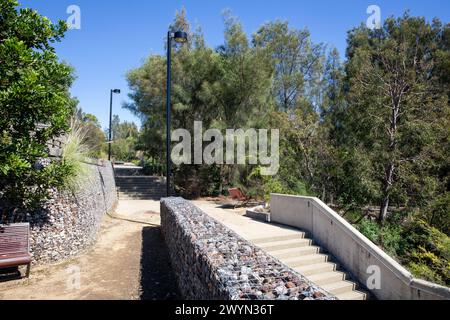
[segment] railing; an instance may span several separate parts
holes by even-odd
[[[410,299],[418,300],[435,299],[450,299],[450,289],[427,281],[416,279],[403,267],[368,239],[330,208],[317,198],[271,194],[271,221],[299,228],[309,232],[317,243],[328,250],[350,274],[363,284],[368,284],[370,292],[378,298],[387,300]]]

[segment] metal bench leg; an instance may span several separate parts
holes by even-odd
[[[26,278],[29,278],[30,275],[31,263],[27,265]]]

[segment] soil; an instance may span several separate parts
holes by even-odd
[[[30,279],[12,280],[0,283],[0,300],[137,300],[141,299],[150,300],[180,299],[175,276],[171,269],[169,255],[160,231],[160,217],[158,211],[158,204],[140,201],[127,201],[120,204],[114,216],[105,216],[97,241],[93,247],[70,261],[49,265],[32,267]],[[131,222],[135,220],[141,221],[139,223]]]

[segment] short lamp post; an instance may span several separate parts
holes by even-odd
[[[183,44],[187,42],[187,33],[182,31],[178,31],[174,33],[169,31],[167,38],[167,84],[166,117],[166,177],[167,197],[171,197],[171,187],[170,183],[171,171],[171,60],[172,42],[172,38],[175,42]]]
[[[112,151],[112,117],[113,99],[113,94],[120,94],[122,90],[118,89],[111,89],[110,92],[110,109],[109,134],[108,143],[109,147],[108,156],[108,160],[111,161]]]

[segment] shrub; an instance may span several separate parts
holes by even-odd
[[[422,215],[423,219],[431,226],[436,228],[447,235],[450,235],[450,191],[443,194],[436,196],[427,208],[424,209]]]
[[[376,244],[379,244],[380,236],[380,227],[378,223],[367,219],[362,219],[356,227],[359,231],[370,240]]]
[[[52,45],[63,37],[68,25],[64,21],[54,24],[47,18],[30,9],[19,9],[16,0],[2,0],[0,6],[0,152],[0,201],[10,216],[18,210],[27,210],[38,206],[41,200],[47,197],[49,188],[60,186],[70,168],[55,162],[48,164],[49,153],[47,142],[67,131],[69,118],[73,108],[73,103],[68,90],[73,80],[72,68],[60,62]]]
[[[403,228],[399,225],[393,224],[385,224],[385,226],[380,229],[380,242],[383,248],[387,253],[393,257],[397,257],[398,252],[401,248],[403,244],[402,237]]]
[[[450,237],[431,226],[425,221],[417,218],[409,220],[401,236],[405,244],[399,248],[399,254],[402,261],[410,270],[415,276],[444,285],[450,286]]]
[[[83,131],[83,127],[76,119],[72,119],[70,128],[71,128],[70,132],[66,135],[66,139],[62,148],[62,156],[61,160],[62,164],[68,168],[70,168],[68,172],[64,177],[63,182],[63,187],[74,190],[81,186],[90,179],[92,175],[92,171],[86,163],[87,160],[90,153],[89,148],[84,144],[85,138],[85,132]]]

